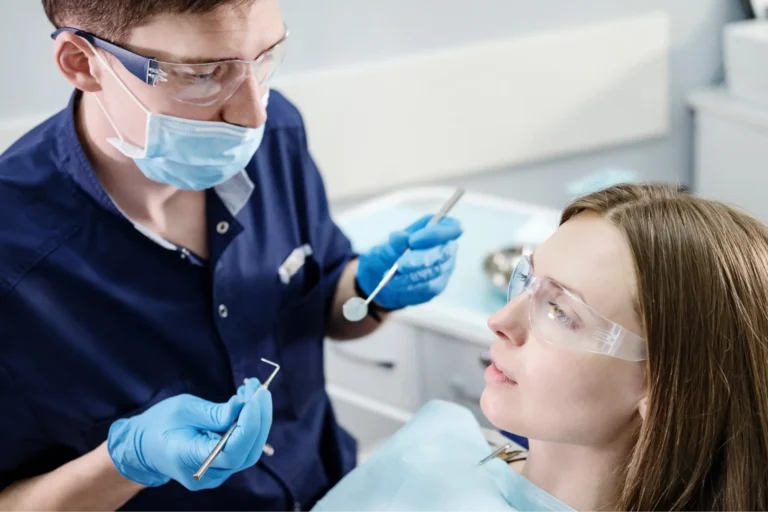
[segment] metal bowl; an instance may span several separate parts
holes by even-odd
[[[498,249],[492,252],[484,259],[483,268],[484,272],[494,289],[506,295],[509,282],[515,268],[521,257],[525,254],[530,254],[534,248],[527,246],[513,246]]]

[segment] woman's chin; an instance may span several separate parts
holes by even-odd
[[[520,409],[514,404],[495,386],[486,386],[480,398],[480,407],[487,420],[495,427],[501,430],[516,432],[518,429],[520,421]]]

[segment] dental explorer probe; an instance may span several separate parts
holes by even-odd
[[[231,436],[237,426],[237,419],[223,436],[202,464],[198,470],[192,477],[196,480],[200,480],[218,455],[223,449],[227,441]],[[260,360],[276,367],[264,383],[263,382],[249,400],[252,400],[261,390],[266,390],[280,369],[280,365],[263,358]]]

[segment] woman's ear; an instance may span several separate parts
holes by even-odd
[[[85,92],[96,92],[102,90],[97,75],[98,65],[96,56],[85,40],[71,32],[63,32],[57,36],[54,45],[54,60],[61,73],[75,88]]]
[[[647,412],[647,396],[646,396],[642,398],[638,404],[638,411],[640,415],[642,420],[645,421]]]

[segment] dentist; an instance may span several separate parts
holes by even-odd
[[[290,42],[277,0],[112,0],[43,0],[45,11],[56,28],[52,35],[55,64],[75,90],[67,107],[21,138],[0,157],[0,412],[0,509],[307,510],[355,465],[355,441],[338,426],[324,388],[323,338],[354,339],[374,331],[391,311],[428,301],[443,291],[452,272],[461,228],[452,218],[426,228],[427,217],[398,232],[367,254],[357,255],[330,216],[322,179],[309,153],[302,118],[293,104],[269,87]],[[364,322],[353,324],[343,320],[342,305],[349,297],[369,294],[382,276],[408,246],[413,249]],[[201,481],[191,477],[227,428],[237,419],[238,428]],[[252,396],[271,368],[260,362],[262,356],[283,366],[269,391]]]

